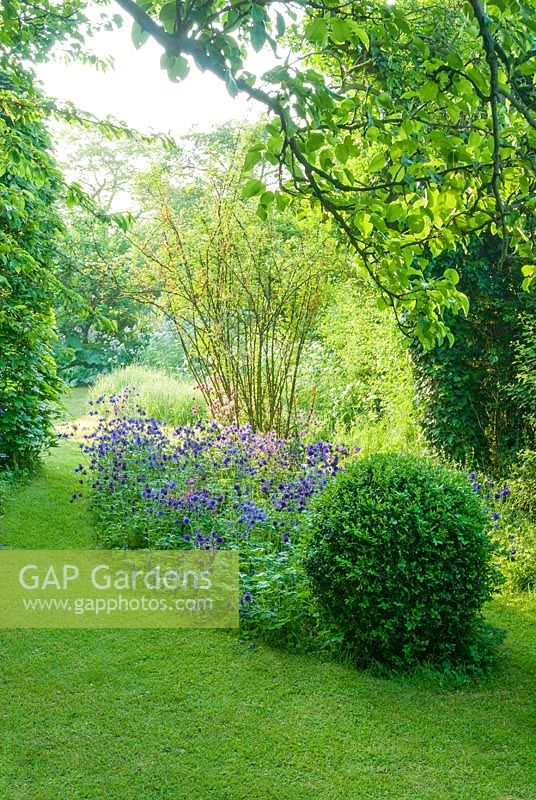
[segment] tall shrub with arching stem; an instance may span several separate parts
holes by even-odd
[[[238,178],[226,176],[224,187],[216,185],[197,207],[179,211],[174,210],[170,198],[161,193],[156,236],[157,247],[146,244],[142,246],[152,273],[154,290],[160,305],[174,321],[189,361],[189,366],[215,415],[237,421],[246,421],[259,431],[273,430],[287,437],[297,426],[296,394],[297,380],[305,345],[312,333],[335,255],[329,253],[329,238],[320,231],[306,231],[288,217],[261,224],[253,209],[238,198]]]

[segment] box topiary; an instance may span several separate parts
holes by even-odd
[[[310,540],[304,565],[321,615],[355,661],[363,667],[377,663],[389,668],[408,668],[427,662],[443,669],[482,664],[485,627],[481,613],[482,606],[489,599],[500,577],[493,563],[493,545],[488,535],[489,518],[465,476],[430,459],[399,454],[378,454],[354,461],[319,497],[312,510]]]

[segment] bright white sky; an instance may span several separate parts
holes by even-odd
[[[194,126],[203,131],[227,121],[258,117],[262,109],[253,102],[240,95],[236,98],[230,97],[223,83],[213,76],[201,72],[192,64],[190,73],[184,83],[171,83],[159,65],[162,49],[150,38],[139,51],[135,49],[130,37],[131,21],[123,12],[124,24],[119,30],[102,33],[88,41],[92,51],[102,57],[113,55],[116,68],[103,73],[88,65],[51,62],[37,67],[37,73],[47,94],[61,100],[70,100],[80,108],[101,117],[111,114],[144,133],[150,130],[179,136]],[[266,70],[275,63],[273,54],[264,52],[252,57],[249,68]],[[107,10],[113,13],[121,10],[112,3]]]

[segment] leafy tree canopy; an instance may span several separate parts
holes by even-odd
[[[39,98],[32,86],[30,75],[19,69],[8,76],[0,71],[0,136],[3,144],[0,161],[0,469],[31,466],[42,448],[52,441],[52,425],[51,416],[60,388],[52,352],[55,337],[54,328],[53,299],[58,290],[55,274],[56,242],[62,226],[54,207],[61,188],[61,177],[50,155],[48,138],[39,110]]]
[[[173,2],[117,0],[117,4],[133,18],[132,38],[139,47],[151,36],[163,47],[161,65],[173,82],[186,78],[192,61],[224,81],[230,94],[244,93],[264,106],[270,115],[266,130],[245,158],[248,169],[255,170],[260,162],[274,166],[272,175],[254,173],[245,186],[244,196],[258,197],[258,214],[264,219],[273,203],[282,209],[292,197],[321,209],[343,241],[355,250],[357,269],[377,284],[381,304],[394,306],[402,326],[416,334],[427,347],[452,335],[442,318],[446,310],[467,313],[468,299],[458,288],[459,272],[449,267],[438,277],[429,268],[430,261],[484,229],[500,236],[504,262],[516,251],[528,288],[536,279],[536,267],[531,248],[536,132],[534,69],[536,60],[534,0],[495,0],[484,7],[481,0],[422,5],[410,0],[389,4],[375,0],[301,0],[297,2]],[[68,47],[74,27],[84,28],[84,2],[54,3],[49,0],[32,5],[12,1],[3,5],[9,30],[19,30],[28,49],[32,47],[26,8],[39,8],[40,37],[46,47],[56,27],[58,38]],[[264,75],[254,75],[245,68],[248,48],[270,47],[284,56]]]
[[[17,57],[40,61],[44,60],[54,48],[57,55],[97,63],[98,59],[85,48],[85,39],[103,26],[110,29],[121,24],[121,16],[110,17],[105,13],[98,23],[91,22],[85,12],[87,3],[79,0],[68,0],[62,3],[55,0],[38,0],[34,3],[23,0],[3,0],[0,4],[0,59]]]

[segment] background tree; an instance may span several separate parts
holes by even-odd
[[[511,260],[504,263],[501,259],[501,243],[498,237],[486,235],[474,239],[468,253],[458,252],[443,258],[433,268],[440,272],[448,265],[461,273],[460,286],[470,299],[470,312],[467,319],[447,319],[455,338],[452,348],[439,347],[427,352],[415,344],[412,348],[418,402],[421,408],[424,433],[432,445],[438,450],[457,461],[504,471],[518,451],[532,443],[534,430],[525,403],[520,401],[518,385],[522,374],[529,362],[524,356],[522,366],[519,361],[520,345],[536,322],[536,299],[533,294],[521,292],[521,277],[518,264]]]
[[[59,154],[65,174],[82,188],[91,205],[78,203],[64,204],[62,211],[66,229],[59,251],[59,276],[63,290],[56,303],[59,338],[56,351],[60,375],[72,385],[90,384],[100,374],[122,364],[129,364],[137,353],[142,332],[149,326],[149,311],[129,296],[136,253],[122,229],[109,220],[117,211],[141,218],[143,210],[136,191],[136,175],[162,160],[164,150],[160,142],[127,137],[109,140],[98,128],[85,129],[79,126],[63,127],[59,136]]]
[[[62,190],[61,176],[50,154],[50,143],[39,107],[41,99],[33,87],[31,76],[21,68],[0,72],[0,135],[3,143],[0,183],[0,385],[0,469],[31,466],[44,446],[50,443],[52,436],[52,418],[61,385],[57,377],[53,353],[55,334],[53,304],[58,291],[55,244],[62,227],[54,206]]]
[[[157,213],[158,199],[155,206],[150,202],[154,197],[152,175],[164,174],[172,187],[174,209],[192,209],[206,193],[209,176],[222,175],[228,169],[240,135],[229,124],[208,133],[194,133],[183,137],[169,149],[157,138],[131,137],[109,138],[98,126],[88,129],[77,125],[62,126],[57,137],[59,156],[65,175],[84,191],[83,202],[66,205],[62,208],[67,230],[59,251],[59,275],[63,289],[57,304],[59,341],[56,350],[61,375],[72,385],[92,383],[97,376],[118,366],[149,358],[169,367],[184,363],[184,353],[176,338],[147,303],[139,303],[132,294],[140,259],[139,253],[121,227],[112,223],[118,212],[128,213],[132,229],[141,234]],[[164,351],[164,343],[169,353],[169,360]],[[146,300],[145,295],[141,292],[137,295]]]
[[[232,95],[242,92],[260,103],[271,116],[265,136],[252,148],[246,162],[251,169],[261,160],[274,166],[279,192],[272,182],[252,177],[245,192],[260,199],[258,212],[263,218],[272,202],[284,206],[292,196],[319,208],[357,257],[362,273],[374,284],[384,303],[394,307],[405,330],[414,333],[427,347],[450,336],[442,313],[467,311],[467,297],[458,289],[458,275],[449,270],[438,277],[427,276],[428,260],[469,241],[480,229],[501,234],[503,257],[516,250],[528,288],[536,278],[536,264],[522,217],[534,210],[534,153],[536,118],[534,111],[534,0],[505,0],[484,10],[480,0],[456,1],[443,8],[410,0],[390,5],[378,0],[338,4],[319,2],[252,3],[241,0],[231,4],[117,0],[117,4],[133,18],[132,38],[139,47],[151,36],[163,47],[162,66],[172,81],[185,79],[192,61],[219,77]],[[83,47],[71,41],[88,30],[84,0],[70,0],[67,15],[49,0],[32,7],[15,0],[4,6],[5,27],[27,53],[55,38],[78,55]],[[266,46],[284,55],[264,75],[253,75],[244,67],[249,46],[259,50]],[[115,25],[114,16],[103,24]]]
[[[56,338],[54,306],[57,298],[65,292],[58,279],[59,244],[65,232],[58,211],[60,199],[82,197],[76,186],[69,191],[51,154],[51,145],[46,126],[53,113],[71,120],[77,112],[69,106],[62,108],[36,91],[33,76],[26,63],[47,59],[53,49],[60,56],[88,61],[96,65],[105,65],[85,49],[84,37],[103,27],[109,28],[121,23],[120,18],[110,18],[105,13],[98,24],[90,23],[83,11],[85,5],[79,2],[31,4],[11,0],[0,5],[0,135],[2,142],[0,166],[0,302],[0,469],[32,466],[41,450],[54,441],[52,426],[62,385],[57,376],[54,349]],[[113,123],[102,123],[102,129],[111,135],[120,129]],[[81,117],[87,125],[91,116]]]
[[[468,241],[478,230],[500,231],[504,256],[515,248],[523,265],[526,287],[536,276],[534,260],[522,217],[534,207],[534,83],[533,0],[490,5],[486,14],[479,0],[453,4],[441,13],[434,4],[359,2],[347,4],[300,3],[301,14],[293,17],[293,4],[183,4],[118,0],[118,4],[134,18],[133,39],[139,47],[150,35],[163,46],[162,65],[172,80],[183,80],[189,72],[189,59],[224,80],[231,95],[242,91],[265,106],[272,116],[265,139],[252,148],[246,162],[252,168],[261,158],[276,166],[280,192],[255,177],[246,185],[245,195],[259,197],[259,214],[264,217],[273,201],[283,206],[292,195],[320,208],[356,255],[364,275],[373,280],[384,302],[396,308],[401,324],[428,346],[450,336],[442,312],[467,311],[467,297],[457,289],[459,275],[450,269],[437,278],[426,275],[429,259]],[[263,85],[245,69],[246,43],[256,48],[291,44],[293,55],[262,75]]]

